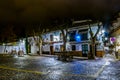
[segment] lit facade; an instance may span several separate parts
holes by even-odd
[[[76,28],[76,26],[68,29],[68,33],[66,46],[66,50],[68,51],[72,51],[76,56],[80,56],[87,57],[88,54],[91,50],[90,41],[89,26],[87,25],[83,25],[81,26],[77,26]],[[53,31],[45,34],[41,36],[44,38],[43,39],[42,52],[42,54],[49,54],[53,55],[58,52],[61,52],[63,49],[63,43],[62,34],[60,30],[56,30],[58,31]],[[104,54],[104,47],[101,34],[98,34],[97,37],[96,45],[97,43],[96,48],[96,56],[102,57]],[[39,50],[38,49],[35,44],[33,39],[32,38],[34,37],[31,37],[31,40],[33,40],[31,44],[32,44],[31,47],[31,53],[35,53]],[[97,23],[93,24],[91,26],[93,34],[95,34],[97,30],[98,26],[97,27]],[[101,27],[100,31],[102,31],[103,27]]]
[[[5,43],[7,44],[0,45],[0,53],[6,53],[10,54],[12,51],[16,51],[18,54],[18,50],[19,52],[20,50],[24,52],[24,54],[26,54],[25,41],[25,39],[21,40],[17,42]]]

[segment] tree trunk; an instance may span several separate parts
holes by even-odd
[[[93,43],[92,46],[92,52],[91,59],[95,59],[95,43]]]
[[[38,47],[39,49],[39,55],[42,55],[42,43],[39,43]]]
[[[101,23],[98,23],[98,28],[96,34],[95,32],[95,36],[94,33],[92,31],[90,24],[89,25],[90,32],[91,40],[91,47],[92,47],[91,51],[88,55],[88,59],[95,59],[95,49],[96,47],[95,46],[96,38],[101,26]]]
[[[39,48],[40,52],[40,55],[42,55],[42,43],[40,43],[40,50]]]
[[[94,40],[90,40],[92,41],[91,44],[91,52],[88,53],[88,59],[95,59],[95,40],[93,39]]]
[[[61,30],[61,31],[63,35],[63,52],[61,57],[63,61],[67,61],[66,50],[67,37],[67,32],[66,30],[66,35],[64,31],[65,30]]]
[[[42,55],[42,37],[41,39],[39,35],[38,47],[39,49],[39,55]]]
[[[66,40],[63,40],[63,51],[66,51]]]
[[[67,37],[67,30],[65,30],[66,32],[65,34],[64,30],[61,30],[61,31],[63,35],[63,51],[66,51],[66,47]]]

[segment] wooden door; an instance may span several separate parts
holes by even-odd
[[[50,54],[53,55],[54,55],[54,50],[53,46],[50,46]]]

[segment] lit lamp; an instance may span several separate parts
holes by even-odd
[[[106,36],[105,38],[106,42],[108,39]]]
[[[102,30],[102,34],[106,31]]]
[[[102,36],[102,41],[104,41],[105,36],[104,35],[105,31],[103,30],[102,29],[99,33],[99,36]],[[99,38],[100,40],[100,37]]]
[[[104,36],[105,31],[103,30],[99,32],[99,36],[100,35]]]
[[[115,37],[111,37],[110,40],[110,41],[115,42],[116,38]]]
[[[78,42],[82,41],[81,40],[81,38],[80,34],[76,34],[75,36],[75,40]]]

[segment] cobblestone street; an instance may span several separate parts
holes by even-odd
[[[119,70],[120,65],[120,61],[108,60],[110,59],[105,58],[101,59],[97,58],[96,60],[81,60],[75,59],[71,62],[65,62],[59,61],[54,57],[36,56],[29,56],[27,55],[23,57],[5,58],[0,58],[0,80],[119,80],[120,78],[120,68]]]

